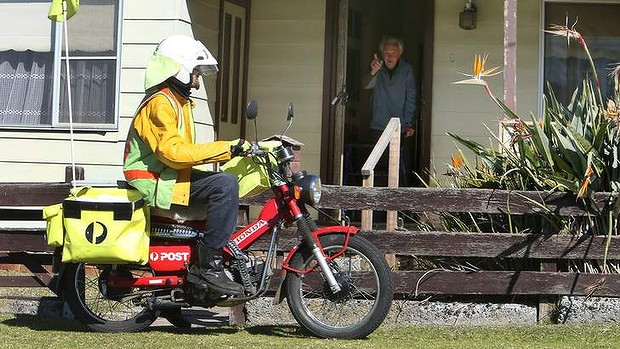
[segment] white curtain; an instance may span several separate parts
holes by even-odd
[[[73,108],[73,121],[76,123],[91,124],[110,124],[114,122],[115,68],[116,62],[112,60],[70,60],[71,80],[71,88]],[[65,65],[63,63],[61,71],[60,123],[69,123],[69,115],[67,103],[66,76]]]
[[[22,51],[7,50],[0,52],[0,125],[28,125],[51,124],[51,114],[53,55],[49,52],[35,52],[30,50]]]

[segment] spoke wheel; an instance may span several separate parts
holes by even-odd
[[[300,250],[292,259],[291,264],[294,268],[302,270],[311,267],[316,267],[313,272],[300,275],[289,273],[286,281],[288,304],[293,315],[301,326],[316,336],[328,338],[362,338],[371,333],[383,322],[389,311],[393,297],[393,289],[391,272],[382,254],[367,240],[358,236],[351,236],[346,252],[329,263],[341,290],[335,293],[330,289],[321,270],[317,267],[314,256],[306,249]],[[321,243],[327,257],[340,252],[344,243],[344,236],[340,234],[321,236]]]
[[[131,269],[123,266],[115,270],[109,265],[95,265],[82,263],[68,264],[63,277],[63,286],[65,298],[75,317],[89,328],[99,332],[135,332],[146,328],[156,319],[155,311],[147,309],[145,297],[134,293],[139,290],[131,288],[113,288],[106,284],[107,275],[112,272],[117,272],[124,276],[144,276],[151,273],[137,268]]]

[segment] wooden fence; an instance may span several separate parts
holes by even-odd
[[[564,267],[571,261],[602,260],[620,260],[620,237],[564,234],[543,235],[535,232],[526,234],[518,233],[511,234],[495,233],[396,231],[368,230],[360,232],[387,254],[402,256],[458,258],[462,260],[486,258],[522,262],[512,264],[527,266],[506,270],[456,271],[443,269],[423,270],[405,270],[395,269],[393,273],[397,297],[420,295],[522,296],[541,300],[540,319],[546,314],[549,300],[561,295],[574,295],[620,297],[620,274],[570,272]],[[388,210],[423,212],[484,213],[522,215],[543,215],[548,211],[567,216],[582,216],[588,214],[573,196],[566,194],[475,189],[403,188],[371,188],[332,186],[326,185],[323,191],[321,209]],[[51,263],[53,249],[45,244],[42,229],[25,229],[17,228],[0,230],[0,264],[22,264],[33,274],[25,277],[0,276],[0,286],[44,286],[53,287],[54,279],[47,266]],[[65,183],[0,183],[0,220],[41,221],[41,206],[60,202],[68,193],[69,185]],[[279,248],[283,251],[290,249],[295,232],[290,229],[283,232]],[[595,210],[607,206],[611,195],[599,192],[595,197]],[[251,205],[263,203],[266,197],[256,197],[243,203]],[[267,248],[258,242],[256,249]]]

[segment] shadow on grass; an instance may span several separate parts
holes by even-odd
[[[33,330],[42,331],[59,331],[82,332],[89,332],[82,324],[75,320],[68,319],[57,317],[43,317],[38,315],[20,314],[13,314],[14,318],[3,320],[2,324],[7,326],[20,327],[27,327]]]
[[[290,325],[264,325],[262,326],[258,326],[246,327],[245,329],[248,333],[253,334],[272,336],[276,337],[293,338],[305,338],[312,337],[298,326]]]
[[[232,335],[241,332],[245,332],[254,335],[260,335],[283,338],[307,338],[311,337],[300,329],[299,327],[287,325],[279,326],[275,325],[242,327],[225,325],[225,326],[194,327],[186,329],[177,328],[173,326],[166,326],[152,327],[145,330],[145,332],[170,333],[176,333],[188,335],[208,335],[212,336],[221,335]]]
[[[200,323],[196,321],[191,322],[195,325],[190,328],[185,329],[175,327],[170,324],[155,324],[141,332],[175,333],[188,335],[232,335],[241,332],[246,332],[253,335],[260,335],[284,338],[306,338],[311,337],[298,326],[290,325],[268,325],[246,326],[231,326],[220,323]],[[39,315],[21,314],[14,314],[12,318],[1,321],[2,325],[14,327],[22,327],[37,331],[54,331],[77,332],[92,332],[78,321],[59,317],[43,317]]]

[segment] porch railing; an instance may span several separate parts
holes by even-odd
[[[400,143],[400,139],[401,127],[399,118],[391,118],[361,169],[363,187],[374,187],[374,174],[375,168],[389,143],[388,174],[388,187],[395,188],[399,186]],[[365,230],[371,230],[373,226],[373,210],[362,210],[361,219],[361,228]],[[397,211],[387,211],[386,224],[386,230],[391,231],[395,231],[397,224]]]

